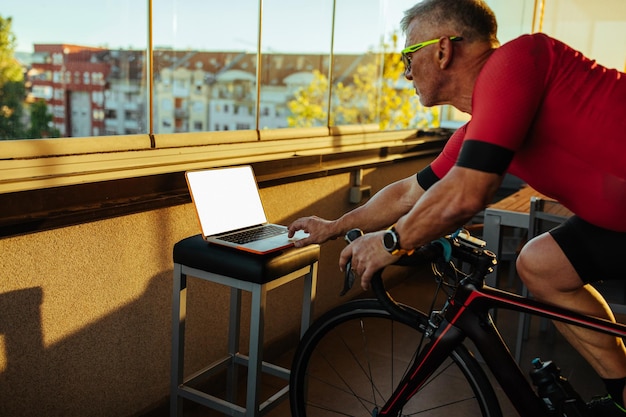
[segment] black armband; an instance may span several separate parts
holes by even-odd
[[[425,190],[426,190],[436,183],[440,178],[437,176],[429,165],[417,173],[417,180],[420,186]]]
[[[514,151],[501,146],[476,140],[465,140],[461,149],[456,165],[459,166],[489,173],[495,173],[502,176],[506,171],[514,156]]]

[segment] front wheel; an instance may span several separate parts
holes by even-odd
[[[416,356],[427,320],[426,315],[412,308],[417,320],[409,325],[393,319],[377,300],[358,300],[341,305],[330,311],[316,321],[303,337],[293,361],[290,384],[290,402],[293,417],[376,416]],[[494,417],[502,417],[498,400],[486,375],[476,360],[463,345],[459,345],[450,356],[403,408],[399,416],[443,416],[470,415]]]

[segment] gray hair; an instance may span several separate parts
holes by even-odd
[[[423,0],[404,12],[404,16],[400,23],[402,32],[407,35],[409,25],[417,16],[425,23],[434,27],[448,25],[456,29],[458,33],[450,34],[460,36],[469,41],[475,40],[488,42],[494,45],[498,45],[497,32],[497,21],[494,13],[483,0]]]

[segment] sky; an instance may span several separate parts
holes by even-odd
[[[52,2],[48,0],[11,0],[0,6],[0,16],[13,18],[13,32],[17,37],[17,52],[32,52],[34,43],[67,43],[113,48],[136,49],[145,48],[147,44],[147,0],[103,0],[95,3],[82,0],[59,0]],[[257,50],[258,0],[153,0],[153,46],[166,46],[178,49],[222,50]],[[332,7],[332,0],[263,0],[263,50],[282,52],[320,52],[329,50],[330,42]],[[379,44],[381,34],[388,34],[397,29],[404,10],[414,4],[416,0],[338,0],[336,14],[338,32],[335,38],[335,50],[341,53],[362,52]]]

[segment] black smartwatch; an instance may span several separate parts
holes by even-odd
[[[409,250],[405,250],[400,247],[400,238],[396,230],[395,231],[395,225],[387,229],[383,235],[383,245],[385,249],[391,254],[395,256],[410,255],[415,251],[413,249]]]

